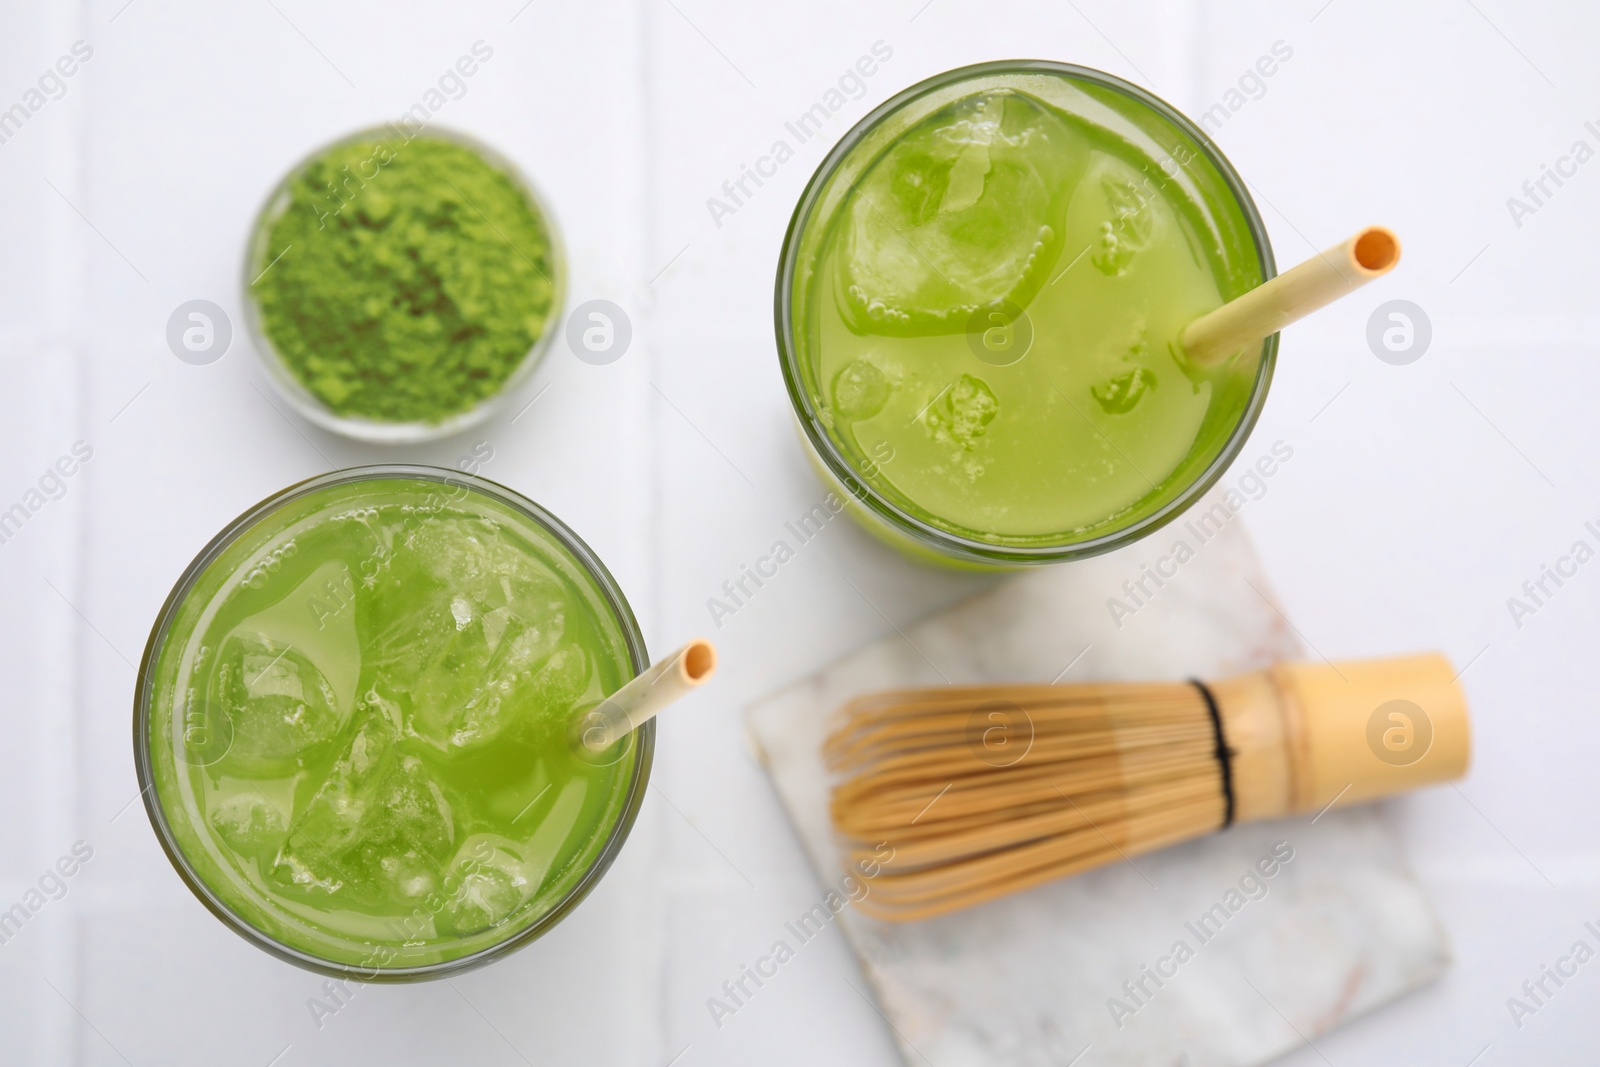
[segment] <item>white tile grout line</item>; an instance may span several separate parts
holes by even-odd
[[[62,621],[52,644],[60,649],[63,676],[56,680],[64,712],[50,740],[51,762],[38,770],[52,782],[45,794],[52,808],[46,821],[49,849],[66,851],[80,836],[92,845],[105,824],[83,818],[89,807],[85,745],[91,677],[81,669],[96,638],[73,614],[72,603],[83,602],[88,570],[90,517],[101,482],[97,467],[84,471],[59,520],[66,526],[56,571],[70,600],[55,616]],[[38,1021],[41,1062],[81,1064],[99,1041],[80,1024],[75,1005],[83,1003],[83,897],[63,902],[66,911],[46,928],[45,971],[68,1000],[50,994]],[[65,221],[74,251],[72,265],[58,286],[66,303],[54,312],[63,316],[71,359],[61,361],[71,423],[84,439],[94,444],[89,422],[91,408],[92,354],[78,316],[90,293],[90,250],[96,242],[74,218]],[[83,166],[88,154],[88,108],[81,104],[62,118],[70,124],[59,144],[63,159],[61,184],[78,202],[92,209],[82,191],[87,183]],[[61,39],[93,38],[101,29],[92,23],[90,4],[64,6],[62,16],[72,27],[57,27]],[[123,25],[106,30],[121,32]]]
[[[87,680],[80,669],[90,642],[100,640],[82,626],[69,601],[46,608],[45,623],[23,638],[40,653],[31,668],[43,682],[40,706],[59,708],[61,713],[38,720],[36,757],[29,761],[42,811],[36,812],[36,844],[41,855],[53,858],[68,849],[74,840],[94,833],[80,815],[86,807],[83,747]],[[90,256],[100,254],[99,240],[78,216],[76,204],[95,212],[84,196],[87,117],[82,102],[54,118],[67,124],[49,149],[47,171],[57,189],[45,192],[66,212],[49,223],[54,242],[66,250],[64,267],[54,279],[45,316],[53,335],[64,339],[68,359],[52,360],[51,381],[39,392],[56,394],[64,403],[52,406],[61,417],[50,425],[52,434],[63,434],[69,427],[93,445],[93,435],[87,431],[90,359],[79,314],[87,298]],[[39,1062],[78,1064],[98,1040],[84,1029],[72,1004],[81,1003],[81,900],[69,900],[47,924],[38,923],[40,978],[48,976],[64,999],[36,980],[33,1017],[26,1024]],[[86,469],[51,521],[59,524],[59,535],[40,548],[40,576],[53,574],[72,601],[82,601],[90,504],[94,500],[95,468]],[[59,5],[48,17],[47,35],[59,40],[95,39],[87,5]],[[59,599],[41,589],[40,604]],[[43,420],[46,403],[34,405]]]

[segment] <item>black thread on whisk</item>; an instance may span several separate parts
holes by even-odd
[[[1224,828],[1232,824],[1235,817],[1235,801],[1232,777],[1232,754],[1226,743],[1219,707],[1209,688],[1200,679],[1190,679],[1190,683],[1196,688],[1204,700],[1213,726],[1215,738],[1215,756],[1219,765],[1221,782],[1225,803]]]

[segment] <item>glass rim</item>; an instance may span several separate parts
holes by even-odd
[[[1263,341],[1260,361],[1246,406],[1224,446],[1203,472],[1171,500],[1134,523],[1085,540],[1045,545],[1007,545],[957,534],[913,515],[864,479],[829,436],[804,381],[795,344],[792,289],[798,263],[800,239],[823,190],[850,152],[877,126],[914,100],[949,84],[991,74],[1038,72],[1091,83],[1128,97],[1170,123],[1193,141],[1221,178],[1241,210],[1254,243],[1263,283],[1276,275],[1276,264],[1265,224],[1243,180],[1213,139],[1195,122],[1156,95],[1117,76],[1082,65],[1039,59],[992,60],[946,70],[905,88],[871,110],[841,137],[819,164],[799,197],[784,237],[777,273],[774,314],[780,366],[796,420],[817,457],[851,497],[896,531],[950,558],[980,564],[1023,565],[1055,563],[1098,555],[1138,540],[1171,522],[1211,489],[1236,459],[1259,419],[1270,385],[1280,338],[1276,332]]]
[[[522,386],[545,358],[565,312],[567,293],[567,258],[560,228],[549,202],[523,170],[499,150],[475,136],[447,126],[428,124],[406,141],[430,137],[470,149],[507,176],[542,219],[551,246],[553,298],[544,328],[498,390],[468,408],[433,423],[422,421],[392,421],[335,413],[296,377],[266,333],[253,289],[267,250],[264,244],[269,221],[280,217],[291,181],[322,155],[340,147],[372,139],[390,137],[397,124],[364,126],[322,143],[295,160],[273,186],[252,216],[243,258],[241,278],[241,311],[247,335],[274,388],[301,416],[321,428],[355,440],[380,444],[417,444],[439,439],[470,429],[491,417],[512,393]]]
[[[653,762],[655,721],[638,728],[632,779],[618,815],[602,848],[579,880],[550,910],[509,937],[467,955],[439,962],[402,967],[339,963],[288,945],[250,923],[223,901],[194,869],[173,834],[155,788],[149,731],[156,663],[177,612],[204,571],[246,531],[281,507],[333,484],[408,478],[462,486],[485,493],[534,521],[571,554],[594,581],[620,625],[635,677],[649,666],[648,651],[636,619],[617,582],[590,547],[556,516],[517,492],[481,476],[429,465],[396,463],[363,465],[332,471],[297,482],[264,498],[224,526],[189,563],[161,607],[140,661],[134,697],[133,742],[136,774],[146,812],[164,853],[187,887],[216,918],[250,943],[281,960],[330,977],[376,983],[397,983],[449,977],[484,966],[529,944],[560,922],[592,891],[617,858],[640,812]]]

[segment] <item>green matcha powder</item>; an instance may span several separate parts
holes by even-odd
[[[263,272],[252,285],[264,332],[291,373],[334,413],[389,422],[437,422],[476,406],[501,388],[544,331],[555,298],[557,265],[548,226],[518,184],[471,149],[452,141],[420,136],[408,142],[371,139],[334,146],[289,178],[288,203],[256,248]]]

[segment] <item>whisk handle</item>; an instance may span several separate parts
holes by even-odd
[[[1465,775],[1470,757],[1471,734],[1465,695],[1450,661],[1439,653],[1356,661],[1284,664],[1214,685],[1234,758],[1240,819],[1265,818],[1355,803],[1457,779]]]

